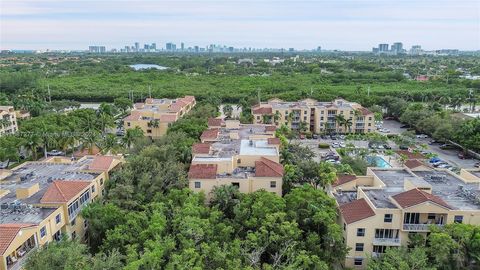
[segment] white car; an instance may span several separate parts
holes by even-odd
[[[382,132],[385,133],[390,133],[390,130],[385,128],[379,130]]]
[[[428,138],[428,136],[424,134],[418,134],[420,135],[416,135],[416,138],[424,139]]]
[[[347,146],[346,145],[345,142],[342,142],[338,145],[343,148]]]
[[[48,157],[49,156],[60,156],[64,155],[64,152],[57,150],[53,150],[49,152],[47,152]]]

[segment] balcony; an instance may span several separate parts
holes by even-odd
[[[32,236],[11,254],[6,257],[7,266],[7,270],[18,270],[23,269],[23,266],[30,252],[35,248],[36,248],[35,240],[35,236]]]
[[[373,241],[373,245],[390,246],[400,246],[401,244],[400,238],[374,238]]]
[[[431,225],[432,226],[436,226],[440,228],[444,228],[444,224],[403,224],[403,230],[406,231],[415,231],[428,232]]]

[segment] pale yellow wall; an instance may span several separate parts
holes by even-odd
[[[480,178],[471,173],[471,172],[464,169],[461,169],[459,174],[461,178],[465,180],[465,182],[471,183],[472,182],[480,182]]]

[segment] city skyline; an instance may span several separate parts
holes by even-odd
[[[320,46],[326,50],[370,51],[375,44],[401,42],[407,47],[419,44],[426,50],[445,49],[480,50],[480,20],[478,12],[480,5],[477,1],[464,0],[460,1],[399,1],[393,2],[370,0],[354,1],[350,0],[336,1],[210,1],[141,1],[133,3],[124,1],[28,1],[6,1],[1,2],[1,28],[0,49],[67,50],[84,50],[91,45],[101,45],[109,48],[121,48],[134,42],[150,44],[156,42],[161,49],[167,42],[204,47],[210,44],[224,44],[238,48],[277,48],[314,49]]]

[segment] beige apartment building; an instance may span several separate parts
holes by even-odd
[[[147,98],[144,103],[135,103],[130,115],[124,118],[124,128],[127,129],[138,127],[140,127],[144,133],[144,135],[154,139],[159,138],[165,134],[170,124],[178,120],[191,110],[196,104],[195,96],[186,96],[182,98],[172,99],[159,99]]]
[[[16,113],[13,106],[0,106],[0,136],[6,134],[11,134],[15,133],[18,129],[18,125],[17,120]]]
[[[427,235],[432,226],[442,227],[453,222],[480,225],[480,177],[464,178],[463,174],[457,175],[447,170],[435,170],[423,165],[418,161],[411,161],[403,168],[368,168],[366,176],[344,175],[339,176],[329,193],[336,199],[339,209],[339,223],[343,229],[343,235],[346,245],[351,248],[345,262],[345,267],[364,269],[370,256],[374,257],[381,256],[387,248],[392,247],[407,246],[410,234],[418,234]]]
[[[282,195],[282,186],[283,168],[279,160],[280,139],[274,137],[275,126],[259,124],[245,125],[236,120],[209,119],[209,129],[205,130],[201,137],[201,143],[194,144],[192,150],[192,161],[189,172],[189,188],[196,192],[203,191],[210,200],[211,192],[215,186],[226,185],[233,185],[238,187],[240,192],[249,193],[262,189]]]
[[[86,204],[103,196],[105,184],[109,177],[109,173],[123,162],[122,157],[112,156],[86,156],[78,160],[62,157],[53,157],[43,161],[24,163],[10,170],[0,170],[0,252],[1,256],[0,270],[14,270],[21,269],[31,250],[54,240],[59,240],[63,234],[73,239],[88,240],[86,233],[87,223],[79,214]]]
[[[252,107],[252,112],[254,119],[254,123],[271,123],[278,127],[282,125],[286,125],[293,129],[304,129],[313,133],[319,134],[326,133],[367,133],[375,130],[375,123],[374,114],[357,103],[347,101],[343,99],[336,99],[331,102],[321,102],[311,99],[306,99],[295,102],[288,102],[278,99],[271,99],[266,102],[263,102]],[[345,121],[340,121],[342,115]]]

